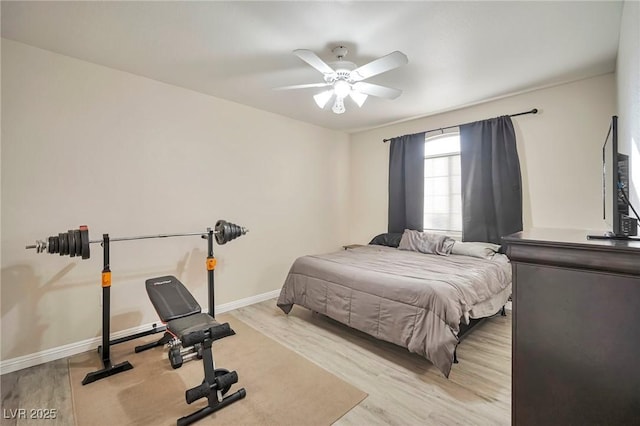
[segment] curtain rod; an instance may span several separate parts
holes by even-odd
[[[425,131],[424,133],[427,133],[435,131],[443,131],[449,129],[455,128],[463,125],[473,123],[471,122],[469,123],[465,123],[457,125],[440,128],[433,129]],[[509,117],[513,117],[522,115],[533,114],[537,114],[539,109],[535,108],[531,109],[533,110],[513,114],[509,115]],[[383,139],[384,144],[385,143],[391,140],[391,138],[389,139]]]

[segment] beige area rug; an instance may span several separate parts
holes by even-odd
[[[241,388],[246,388],[247,396],[194,424],[203,425],[331,425],[368,395],[230,315],[217,316],[218,322],[229,322],[237,334],[214,342],[213,350],[216,367],[237,371],[240,381],[232,386],[227,396]],[[76,425],[175,425],[177,419],[206,406],[206,398],[187,405],[184,396],[185,390],[200,384],[204,377],[203,363],[199,360],[187,361],[181,368],[173,370],[169,364],[166,348],[158,347],[135,355],[133,348],[145,342],[156,340],[161,334],[111,346],[111,360],[115,364],[128,360],[135,368],[83,386],[81,383],[86,374],[101,368],[100,356],[94,351],[71,357],[69,367]]]

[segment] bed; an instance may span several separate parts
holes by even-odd
[[[377,338],[396,344],[428,359],[448,378],[461,329],[472,320],[494,315],[504,306],[511,293],[511,267],[506,255],[494,253],[490,259],[457,254],[439,255],[399,249],[392,247],[371,244],[326,254],[302,256],[293,263],[276,303],[287,315],[295,304],[310,309]]]

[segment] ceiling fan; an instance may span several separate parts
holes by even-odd
[[[349,51],[343,45],[331,49],[338,59],[329,66],[312,51],[304,49],[293,50],[293,53],[301,59],[323,74],[324,83],[314,83],[281,87],[279,90],[301,89],[310,88],[331,87],[327,90],[313,96],[316,103],[320,108],[324,108],[331,99],[335,99],[332,109],[335,114],[341,114],[345,112],[344,99],[348,96],[361,108],[369,95],[390,99],[394,99],[401,95],[401,90],[362,81],[368,78],[396,68],[408,63],[407,56],[398,50],[359,67],[355,64],[343,59]]]

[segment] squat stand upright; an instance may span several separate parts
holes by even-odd
[[[118,373],[132,369],[133,367],[127,360],[119,364],[113,365],[110,359],[110,298],[111,278],[109,244],[110,242],[108,234],[103,234],[103,253],[102,288],[103,305],[102,316],[102,345],[99,350],[104,368],[97,371],[88,373],[81,383],[84,385]]]

